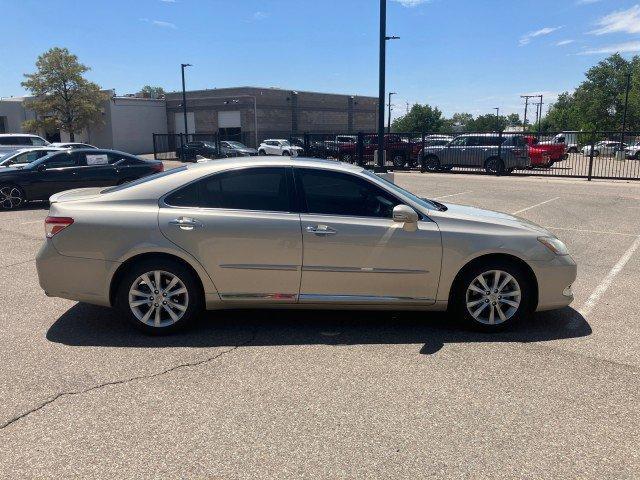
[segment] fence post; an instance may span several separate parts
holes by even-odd
[[[309,155],[310,149],[310,136],[308,132],[306,132],[303,134],[304,142],[304,150],[306,155]]]
[[[156,137],[156,135],[158,134],[153,133],[153,149],[154,159],[156,160],[158,159],[157,156]]]
[[[504,165],[504,161],[502,159],[502,149],[503,133],[502,129],[500,129],[499,134],[498,154],[498,158],[503,162]],[[498,175],[500,174],[499,172]]]
[[[591,137],[589,163],[587,180],[590,181],[592,180],[593,166],[595,144],[595,142],[596,133],[594,132],[593,132]]]
[[[356,161],[357,165],[362,167],[364,163],[363,160],[363,142],[364,138],[362,132],[358,132],[357,136],[356,153]]]
[[[420,159],[419,157],[420,165],[420,172],[422,173],[426,172],[426,159],[425,155],[426,141],[426,135],[423,131],[421,138],[421,142]]]
[[[184,137],[183,139],[184,134],[182,133],[179,134],[180,144],[180,155],[179,157],[182,162],[186,162],[186,158],[184,146]]]

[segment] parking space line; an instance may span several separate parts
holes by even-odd
[[[625,233],[621,232],[609,231],[591,230],[585,229],[572,228],[549,226],[545,226],[545,228],[552,230],[572,231],[576,232],[585,233],[601,234],[606,235],[612,235],[633,237],[637,237],[637,234]]]
[[[549,203],[559,199],[561,197],[555,197],[555,198],[547,200],[523,209],[516,211],[512,213],[513,215],[522,213],[526,211],[528,211],[532,209]]]
[[[439,196],[433,198],[436,200],[452,197],[466,194],[471,193],[473,192],[471,191],[463,191],[465,192],[461,192],[453,194]]]
[[[585,303],[578,312],[584,317],[587,317],[591,312],[601,297],[609,288],[615,278],[625,266],[639,247],[640,247],[640,236],[637,236],[636,239],[629,248],[612,268],[602,281],[591,294]]]

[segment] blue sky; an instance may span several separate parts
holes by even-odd
[[[118,94],[133,93],[146,84],[159,85],[170,91],[180,89],[179,63],[195,64],[188,72],[187,87],[193,89],[250,85],[377,96],[377,58],[378,0],[55,0],[1,0],[3,40],[0,46],[0,97],[24,95],[20,82],[23,73],[33,71],[37,55],[54,46],[67,47],[92,69],[88,76],[105,88],[115,88]],[[388,33],[402,37],[388,44],[388,88],[396,92],[394,117],[405,110],[405,103],[426,102],[440,107],[447,115],[455,112],[490,113],[495,106],[506,112],[521,111],[520,94],[542,92],[549,101],[560,92],[573,89],[580,83],[587,68],[617,50],[628,56],[640,51],[640,0],[388,0]]]

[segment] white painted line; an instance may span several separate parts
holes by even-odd
[[[555,197],[555,198],[539,203],[523,209],[516,211],[512,213],[513,215],[522,213],[526,211],[528,211],[532,209],[549,203],[559,199],[561,197]]]
[[[461,192],[453,194],[445,195],[437,197],[434,197],[435,200],[437,200],[451,197],[472,193],[472,191],[463,191],[465,192]]]
[[[552,230],[571,231],[583,233],[590,233],[608,235],[613,235],[633,237],[637,237],[637,234],[626,233],[610,231],[590,230],[586,229],[570,228],[550,226],[544,226],[544,228]]]
[[[605,292],[609,289],[615,278],[629,261],[640,245],[640,237],[639,235],[629,248],[612,268],[607,275],[591,294],[585,303],[578,312],[584,317],[587,317]]]

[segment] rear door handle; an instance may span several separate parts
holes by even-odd
[[[305,228],[308,233],[312,233],[318,236],[326,236],[333,235],[337,234],[337,230],[334,229],[326,225],[310,225]]]
[[[170,221],[169,220],[169,224],[172,225],[178,226],[181,230],[190,231],[204,226],[204,224],[196,219],[185,217],[181,217]]]

